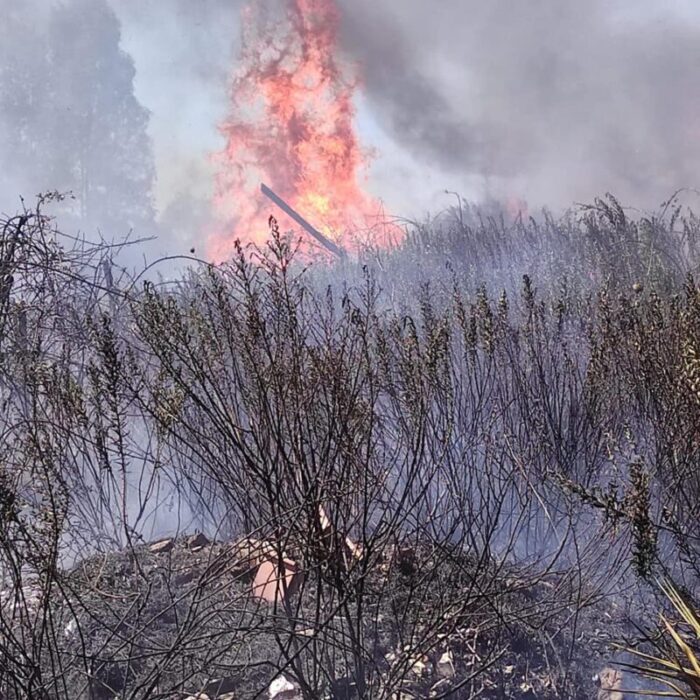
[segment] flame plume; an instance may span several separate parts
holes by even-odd
[[[285,0],[286,16],[281,19],[270,14],[261,3],[251,3],[243,9],[243,35],[241,68],[232,85],[232,111],[220,129],[226,140],[226,148],[220,155],[217,204],[234,223],[226,233],[210,240],[210,254],[215,260],[227,257],[236,238],[260,244],[268,238],[267,215],[271,213],[280,218],[283,229],[292,227],[282,212],[274,211],[258,190],[263,181],[329,238],[351,249],[357,246],[358,240],[350,240],[349,228],[366,227],[381,211],[379,203],[364,192],[359,182],[369,160],[369,153],[361,148],[353,123],[355,112],[353,96],[358,86],[357,70],[337,60],[339,13],[333,0]],[[370,234],[372,245],[385,246],[398,237],[396,227],[384,224],[373,228]]]

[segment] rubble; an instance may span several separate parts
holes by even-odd
[[[226,677],[212,680],[206,684],[203,689],[205,694],[213,698],[220,700],[231,693],[236,690],[237,682],[235,678]]]
[[[436,670],[441,679],[449,679],[455,677],[455,670],[452,652],[448,650],[441,655],[437,663]]]
[[[341,617],[318,618],[316,589],[301,583],[306,572],[303,561],[262,538],[244,537],[231,542],[209,542],[196,535],[175,538],[167,557],[153,551],[152,544],[86,559],[71,576],[71,590],[82,590],[84,605],[97,614],[77,620],[81,628],[73,630],[72,613],[67,609],[60,613],[61,631],[67,627],[71,633],[64,638],[71,654],[83,653],[78,646],[82,638],[110,661],[95,674],[94,700],[113,700],[108,689],[147,670],[136,666],[125,666],[117,657],[119,638],[107,636],[111,629],[135,628],[144,618],[152,621],[136,643],[136,649],[170,648],[176,639],[183,659],[192,664],[184,694],[168,696],[169,700],[182,700],[186,695],[195,700],[245,700],[274,692],[274,700],[295,700],[302,696],[299,687],[286,676],[279,676],[271,686],[269,670],[279,663],[279,641],[295,638],[305,665],[319,649],[336,649],[336,635],[343,630]],[[576,650],[565,689],[547,664],[546,653],[526,628],[486,629],[482,611],[467,610],[460,625],[446,619],[444,629],[436,630],[432,648],[421,649],[422,625],[401,637],[399,610],[416,579],[401,573],[400,562],[409,564],[405,570],[414,570],[432,551],[419,545],[397,547],[383,560],[392,562],[388,575],[377,567],[366,575],[367,596],[374,596],[373,588],[381,593],[368,614],[365,643],[376,650],[376,665],[371,670],[378,687],[390,680],[385,697],[460,697],[462,682],[473,675],[476,679],[468,692],[480,692],[484,698],[498,694],[515,699],[557,700],[564,693],[573,700],[590,700],[597,692],[590,679],[596,667],[604,667],[609,650],[598,656],[605,639],[594,630],[603,630],[613,638],[620,638],[615,619],[605,615],[612,609],[604,606],[591,613],[581,612],[581,641],[561,640],[561,644]],[[551,587],[540,584],[513,589],[495,583],[490,595],[497,596],[499,605],[515,611],[526,607],[535,612],[553,596]],[[346,662],[334,669],[335,680],[322,684],[318,697],[335,700],[357,697],[353,667]],[[161,678],[168,688],[176,688],[182,673],[175,664]],[[600,700],[621,700],[620,690],[601,688]],[[181,625],[190,616],[193,635],[182,638]],[[504,652],[496,664],[488,665],[496,644]],[[291,628],[284,620],[290,609],[296,622]],[[276,604],[288,602],[290,593],[294,598],[292,607]],[[202,632],[214,641],[201,644]],[[132,603],[139,597],[140,612]],[[591,646],[592,636],[601,647]]]
[[[303,577],[301,569],[296,562],[288,558],[278,559],[269,558],[263,561],[258,567],[252,586],[254,595],[270,603],[280,603],[297,592],[301,584]]]
[[[301,690],[297,684],[286,677],[286,676],[282,675],[274,679],[270,685],[268,690],[269,700],[303,700]]]
[[[188,696],[185,700],[236,700],[236,696],[234,692],[228,692],[221,694],[211,694],[203,692]]]
[[[174,544],[174,538],[166,538],[153,543],[149,545],[149,552],[156,554],[163,554],[172,551]]]
[[[432,670],[431,665],[427,656],[421,655],[417,655],[409,658],[409,672],[419,677],[426,675]]]
[[[353,698],[357,697],[357,683],[352,677],[343,677],[331,682],[330,697],[333,700],[350,700]]]
[[[251,537],[243,537],[235,542],[222,556],[228,560],[228,565],[232,574],[238,577],[253,577],[257,571],[258,567],[265,561],[276,557],[276,551],[271,543]]]
[[[194,552],[198,551],[210,544],[210,540],[202,533],[196,533],[187,538],[186,544],[187,548]]]
[[[354,541],[349,535],[345,535],[344,540],[344,553],[347,565],[354,561],[360,561],[364,554],[362,546]],[[325,546],[328,547],[331,545],[333,532],[333,525],[324,507],[321,505],[318,509],[319,520],[321,528],[321,533]]]
[[[392,571],[398,572],[401,576],[410,577],[416,574],[418,569],[417,562],[417,553],[414,547],[406,545],[393,545],[388,548],[384,554],[381,570],[388,577]]]

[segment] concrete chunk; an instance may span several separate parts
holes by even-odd
[[[166,553],[172,550],[174,545],[174,541],[173,538],[165,538],[167,539],[160,540],[149,545],[149,551],[154,554],[161,554]]]
[[[283,675],[281,675],[273,680],[268,689],[269,700],[302,700],[302,694],[298,685]]]

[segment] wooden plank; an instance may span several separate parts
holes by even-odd
[[[318,242],[331,252],[341,259],[345,259],[347,254],[344,249],[326,237],[293,209],[269,188],[263,183],[261,183],[261,191],[266,196],[291,218],[302,227]]]

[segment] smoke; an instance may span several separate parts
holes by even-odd
[[[359,138],[377,151],[371,167],[370,194],[386,199],[389,212],[404,216],[455,202],[443,190],[457,190],[469,197],[524,197],[533,205],[566,206],[611,191],[624,203],[651,209],[677,188],[700,186],[700,84],[694,72],[700,63],[700,9],[694,0],[673,0],[663,4],[645,0],[535,0],[531,2],[464,0],[413,0],[409,3],[367,0],[335,0],[341,10],[340,33],[344,56],[358,63],[365,89],[359,100]],[[150,113],[148,128],[156,161],[155,205],[168,251],[178,252],[197,246],[210,217],[216,170],[209,157],[226,146],[218,126],[230,111],[231,83],[239,65],[242,0],[142,0],[107,0],[121,23],[121,47],[133,60],[135,97]],[[20,5],[0,0],[10,20],[16,15],[24,29],[11,33],[1,62],[17,74],[18,96],[27,82],[13,66],[32,67],[17,52],[34,41],[25,32],[42,33],[53,9],[73,3],[33,1]],[[48,138],[38,144],[34,170],[23,172],[12,157],[0,149],[0,159],[5,163],[3,207],[13,209],[19,193],[29,197],[52,184],[44,163],[62,143]],[[14,99],[6,133],[25,134],[20,100]],[[50,84],[41,97],[26,94],[33,104],[49,104],[55,91]],[[82,29],[77,23],[74,31],[66,30],[65,47],[74,47]],[[288,2],[270,0],[264,7],[272,13],[285,13]],[[18,138],[6,139],[13,148]]]
[[[210,155],[222,148],[224,142],[216,127],[228,108],[228,86],[239,47],[241,0],[175,0],[166,3],[161,0],[145,0],[135,3],[130,0],[109,0],[122,24],[122,45],[134,59],[137,70],[135,85],[136,96],[151,112],[150,132],[153,142],[158,176],[155,191],[155,200],[161,226],[161,234],[170,250],[182,252],[194,246],[199,250],[202,246],[202,234],[210,223],[215,173]]]
[[[479,174],[485,193],[524,196],[532,202],[565,205],[611,191],[625,202],[652,208],[677,188],[698,186],[700,157],[700,86],[695,69],[700,63],[700,13],[689,4],[667,3],[664,8],[648,3],[564,0],[518,3],[507,0],[444,0],[438,6],[428,0],[400,4],[367,0],[339,0],[343,10],[343,41],[345,50],[362,65],[370,108],[391,137],[412,153],[416,161],[441,170],[447,188],[452,178]]]

